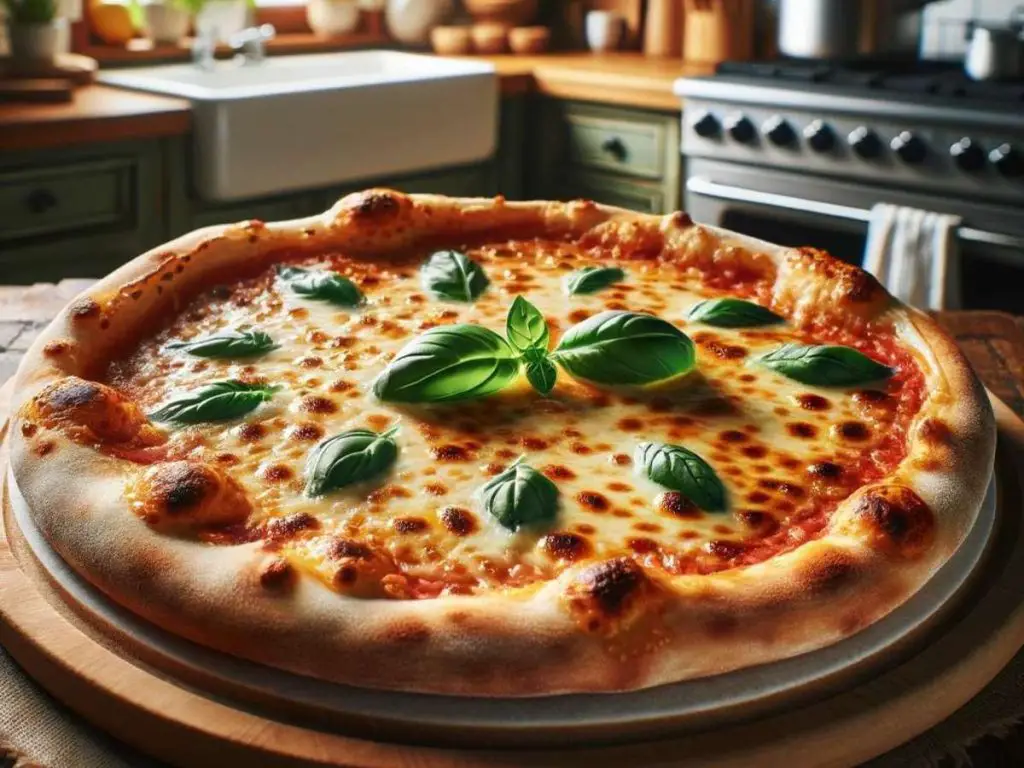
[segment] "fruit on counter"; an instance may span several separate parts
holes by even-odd
[[[126,45],[135,35],[135,26],[132,21],[131,14],[125,5],[106,3],[96,3],[90,7],[90,15],[92,30],[103,42],[109,45]]]

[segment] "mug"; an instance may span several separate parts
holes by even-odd
[[[585,23],[585,31],[587,43],[590,49],[595,52],[603,52],[617,49],[621,43],[625,29],[625,16],[613,11],[601,10],[594,10],[587,13]]]

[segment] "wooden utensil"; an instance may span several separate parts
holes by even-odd
[[[683,16],[682,0],[648,0],[646,16],[644,23],[644,35],[643,52],[647,57],[678,57],[682,51]]]
[[[687,61],[714,64],[727,60],[740,60],[752,58],[753,49],[754,0],[684,0],[684,23],[683,56]]]

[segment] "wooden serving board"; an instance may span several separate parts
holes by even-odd
[[[4,495],[3,529],[0,533],[0,644],[45,688],[92,723],[140,749],[177,765],[318,766],[472,766],[557,765],[604,766],[639,765],[788,767],[799,752],[802,766],[853,766],[884,752],[928,729],[973,698],[1024,645],[1024,605],[1019,598],[1019,585],[1024,582],[1024,493],[1024,423],[999,401],[992,399],[1000,429],[996,466],[1000,512],[998,536],[973,592],[915,656],[830,698],[753,721],[661,741],[601,747],[572,741],[572,749],[514,750],[461,750],[374,741],[356,734],[322,730],[294,716],[288,723],[212,691],[194,688],[133,658],[110,637],[98,636],[90,623],[72,611],[28,551]],[[0,444],[0,477],[6,477],[4,449]]]
[[[84,85],[94,82],[98,68],[97,60],[91,57],[72,53],[60,53],[53,63],[42,63],[20,62],[16,64],[10,59],[0,59],[0,76],[7,78],[29,79],[34,78],[67,80],[74,85]]]

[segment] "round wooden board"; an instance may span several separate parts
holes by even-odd
[[[22,550],[4,498],[4,528],[0,535],[0,643],[42,686],[94,724],[142,750],[179,765],[320,766],[420,766],[568,765],[595,766],[648,765],[791,766],[794,754],[801,754],[801,766],[851,766],[891,749],[936,724],[972,698],[1024,646],[1024,605],[1020,602],[1018,585],[1024,581],[1024,495],[1020,486],[1024,467],[1024,423],[999,401],[993,401],[1000,427],[997,473],[1001,519],[997,540],[972,597],[935,633],[928,645],[904,662],[835,696],[755,721],[660,741],[601,747],[566,743],[573,749],[519,750],[459,750],[385,743],[281,721],[228,700],[189,687],[132,660],[115,645],[97,639],[93,630],[71,611]],[[0,471],[6,461],[0,446]]]

